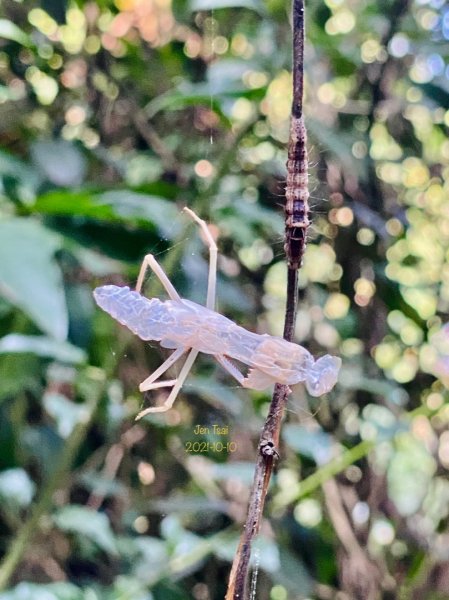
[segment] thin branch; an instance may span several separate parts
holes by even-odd
[[[132,105],[131,118],[137,130],[148,146],[150,148],[160,157],[163,167],[168,171],[172,171],[176,167],[177,163],[173,154],[152,126],[143,110],[139,108],[137,105]]]
[[[304,254],[307,230],[309,224],[308,191],[308,161],[306,143],[306,131],[303,118],[304,20],[304,0],[293,0],[293,97],[287,169],[287,178],[285,212],[285,246],[288,268],[286,309],[284,327],[284,338],[291,342],[294,330],[297,306],[297,275]],[[288,386],[276,384],[268,415],[264,425],[259,444],[259,451],[246,521],[231,571],[226,600],[243,600],[248,597],[247,586],[252,543],[259,530],[265,501],[278,449],[282,418],[290,390]]]

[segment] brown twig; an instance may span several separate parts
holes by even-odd
[[[308,191],[308,161],[306,145],[306,131],[302,114],[304,54],[304,0],[293,0],[293,98],[288,157],[285,214],[286,229],[285,234],[285,248],[288,267],[287,290],[287,298],[284,329],[284,338],[290,341],[293,337],[297,305],[297,272],[301,265],[305,247],[307,228],[309,224]],[[280,430],[284,411],[290,390],[288,386],[276,384],[268,416],[264,425],[259,444],[259,451],[250,498],[247,518],[231,571],[226,600],[244,600],[247,596],[247,583],[252,541],[259,531],[266,496],[272,472],[278,452]]]
[[[153,127],[146,116],[144,111],[131,103],[132,108],[131,113],[131,118],[137,130],[148,146],[150,148],[160,157],[163,167],[168,171],[172,171],[177,164],[174,155]]]

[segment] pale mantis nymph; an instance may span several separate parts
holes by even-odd
[[[277,382],[288,385],[304,382],[311,396],[319,396],[331,390],[336,383],[342,359],[327,354],[317,360],[303,347],[275,336],[250,332],[215,311],[217,259],[217,247],[206,223],[188,208],[184,208],[186,212],[197,222],[203,232],[209,251],[209,271],[206,306],[181,298],[154,256],[149,254],[144,257],[134,292],[128,287],[107,285],[96,288],[93,293],[95,300],[100,307],[142,339],[159,341],[162,347],[175,350],[170,357],[138,386],[141,392],[164,387],[172,387],[171,391],[163,405],[147,408],[137,415],[137,419],[153,412],[164,412],[171,408],[199,352],[212,355],[243,387],[261,390]],[[159,279],[171,299],[164,301],[156,298],[148,299],[141,295],[145,274],[149,267]],[[188,356],[176,379],[158,380],[181,356],[188,352]],[[251,367],[246,378],[229,359],[234,359]]]

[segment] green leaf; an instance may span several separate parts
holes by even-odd
[[[161,234],[170,239],[174,238],[181,229],[181,221],[178,219],[180,212],[175,204],[157,196],[143,194],[126,190],[104,192],[99,198],[99,203],[109,205],[117,216],[125,220],[143,220],[155,224]]]
[[[214,406],[235,415],[240,414],[242,409],[242,401],[232,390],[229,385],[224,385],[207,377],[190,377],[184,387],[185,392],[192,392],[198,395]]]
[[[334,447],[334,443],[331,436],[321,429],[311,430],[299,425],[293,424],[287,424],[283,427],[282,434],[285,442],[294,450],[304,456],[314,459],[317,464],[322,464],[329,461],[332,457],[332,452]]]
[[[304,565],[293,553],[286,549],[281,547],[280,550],[280,564],[281,568],[273,575],[274,580],[286,587],[289,592],[296,595],[300,591],[302,597],[306,597],[313,594],[313,582]]]
[[[4,502],[10,503],[18,507],[25,507],[29,505],[33,498],[35,490],[35,486],[25,470],[21,468],[14,468],[0,472],[0,496]]]
[[[29,36],[21,29],[11,21],[7,19],[0,19],[0,37],[8,40],[16,42],[24,46],[30,46]]]
[[[76,192],[65,190],[58,190],[50,192],[39,197],[33,207],[34,211],[50,215],[82,216],[103,221],[118,222],[145,227],[156,226],[160,233],[169,239],[174,238],[179,232],[181,228],[181,223],[179,210],[175,204],[161,197],[124,190],[107,191],[101,194],[86,191]]]
[[[91,492],[97,495],[108,497],[121,496],[125,498],[128,491],[128,488],[122,483],[116,479],[112,480],[107,476],[97,471],[90,471],[79,476],[79,481]]]
[[[26,354],[16,355],[10,354],[0,355],[0,402],[8,397],[13,397],[23,393],[24,391],[29,390],[36,394],[40,394],[40,384],[42,376],[42,371],[40,361],[35,355]]]
[[[6,181],[9,180],[17,181],[19,187],[18,191],[22,199],[28,203],[35,199],[36,191],[42,182],[42,176],[36,169],[19,159],[0,149],[0,176],[2,176],[4,184],[2,187],[6,187]]]
[[[0,354],[6,354],[29,353],[44,357],[53,358],[63,362],[78,364],[86,361],[86,354],[81,349],[66,342],[62,342],[43,336],[37,336],[17,334],[9,334],[0,339]]]
[[[53,476],[60,460],[60,454],[63,448],[65,441],[50,427],[46,425],[39,426],[30,426],[25,428],[20,438],[19,442],[22,449],[33,459],[33,463],[37,464],[45,476],[49,477]]]
[[[27,219],[16,218],[0,222],[0,289],[0,293],[13,304],[26,312],[39,328],[57,340],[62,341],[66,339],[68,327],[68,316],[60,269],[54,259],[54,253],[60,246],[59,237],[49,231],[37,222]]]
[[[204,105],[216,112],[226,126],[230,128],[232,124],[228,117],[223,101],[228,99],[243,98],[261,100],[266,92],[266,87],[250,89],[244,85],[240,76],[236,77],[237,73],[235,66],[238,61],[226,61],[225,65],[216,68],[212,74],[214,76],[204,83],[192,84],[184,82],[177,87],[157,97],[148,103],[145,109],[148,118],[152,119],[161,111],[165,110],[176,111],[192,106]],[[242,75],[245,71],[242,67],[240,71]]]
[[[66,438],[70,435],[76,425],[81,422],[86,420],[88,416],[88,411],[84,405],[72,402],[62,394],[48,392],[44,395],[43,402],[44,406],[48,414],[54,418],[57,424],[57,429],[58,433],[61,437]]]
[[[154,596],[149,592],[145,583],[133,576],[126,576],[120,575],[114,582],[113,590],[105,596],[101,596],[101,600],[154,600]],[[91,599],[96,600],[98,596],[96,596]],[[85,600],[90,600],[87,595]]]
[[[147,104],[145,111],[149,119],[153,119],[158,113],[165,110],[174,111],[181,110],[191,106],[206,105],[212,110],[216,112],[230,128],[231,124],[228,119],[224,115],[221,109],[220,104],[217,99],[212,97],[210,89],[206,89],[202,83],[200,89],[196,89],[192,86],[180,86],[178,89],[170,90],[166,93],[158,96]]]
[[[137,550],[137,555],[132,557],[133,573],[138,580],[146,583],[152,585],[167,575],[168,571],[168,564],[169,556],[167,548],[168,544],[164,541],[158,538],[147,536],[140,536],[139,538],[132,540]]]
[[[235,461],[225,464],[215,464],[211,467],[212,477],[216,480],[238,479],[248,485],[252,482],[254,475],[254,464],[249,462],[239,461]]]
[[[0,600],[85,600],[84,592],[71,583],[61,582],[45,584],[35,584],[26,582],[22,582],[13,589],[7,592],[0,594]]]
[[[190,11],[209,11],[222,8],[245,8],[253,10],[261,14],[265,14],[265,6],[258,0],[190,0]]]
[[[160,500],[154,500],[149,503],[149,507],[153,511],[163,514],[172,513],[207,513],[211,514],[216,512],[227,513],[229,507],[224,500],[215,499],[211,499],[201,496],[195,496],[183,494],[176,494],[176,495],[165,497]]]
[[[400,514],[404,516],[410,516],[417,512],[429,490],[429,486],[436,469],[436,462],[423,443],[412,435],[405,433],[397,437],[397,448],[391,459],[387,472],[388,492]]]
[[[31,146],[31,154],[33,161],[49,181],[61,187],[75,186],[81,184],[84,179],[87,167],[85,157],[74,144],[65,140],[57,139],[55,140],[43,140],[34,142]]]
[[[77,505],[71,505],[61,508],[53,517],[56,526],[62,530],[86,537],[107,553],[117,555],[117,548],[115,539],[108,519],[106,515],[85,507]]]

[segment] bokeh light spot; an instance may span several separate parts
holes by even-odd
[[[213,175],[214,169],[213,165],[207,160],[205,159],[201,159],[195,164],[194,169],[196,175],[202,178],[207,178]]]

